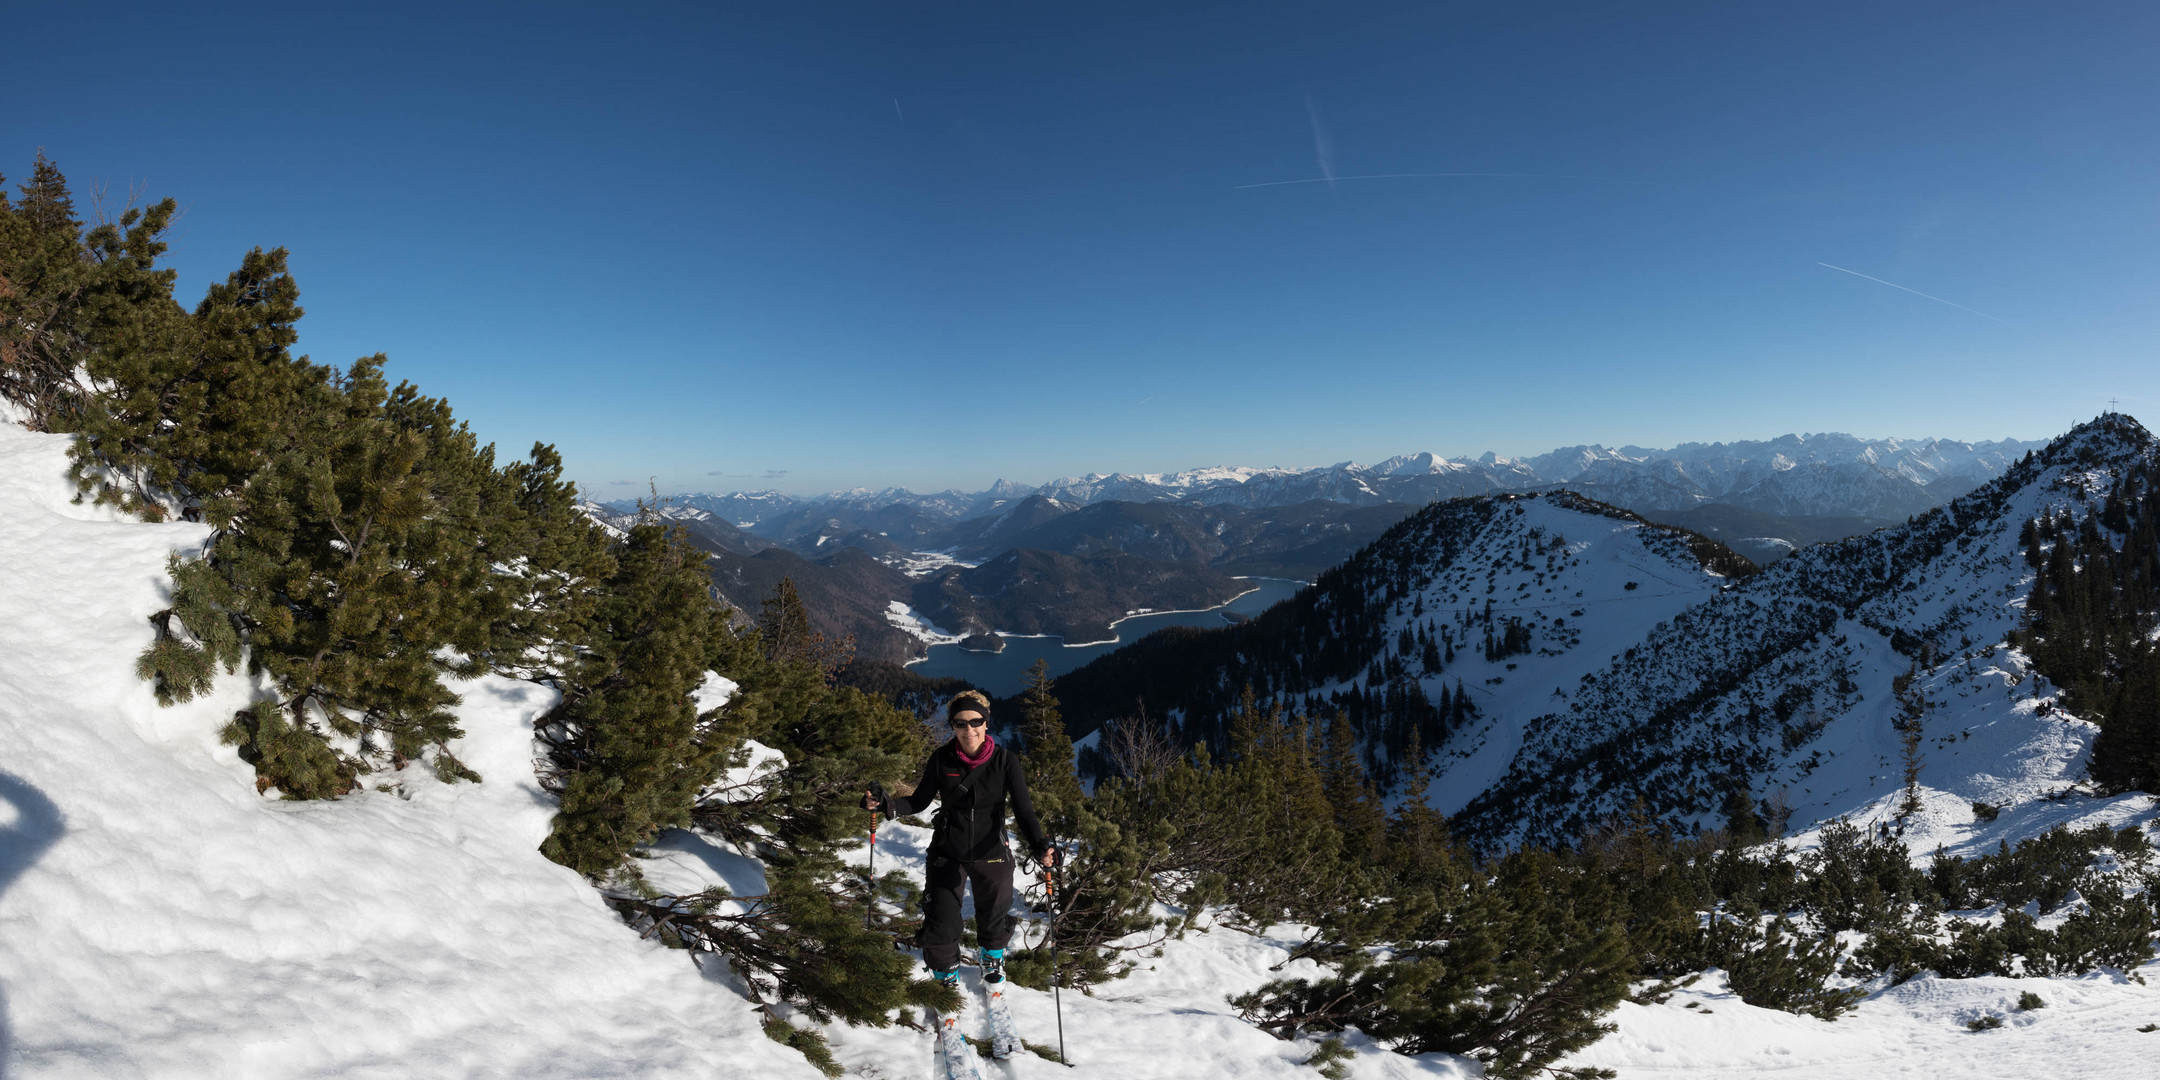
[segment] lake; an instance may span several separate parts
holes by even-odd
[[[1066,646],[1061,638],[1004,636],[1005,648],[997,653],[967,651],[954,644],[932,645],[925,659],[912,663],[908,669],[931,678],[958,677],[996,696],[1008,696],[1022,689],[1024,675],[1037,659],[1046,659],[1050,676],[1060,676],[1157,630],[1172,626],[1219,627],[1233,623],[1224,613],[1252,616],[1295,594],[1307,582],[1270,578],[1243,578],[1253,590],[1220,607],[1201,611],[1151,613],[1126,617],[1113,626],[1116,640],[1078,646]]]

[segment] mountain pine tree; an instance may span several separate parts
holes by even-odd
[[[1025,745],[1023,764],[1033,802],[1047,836],[1061,847],[1063,863],[1054,871],[1055,895],[1045,895],[1045,904],[1056,912],[1057,932],[1053,943],[1045,926],[1028,946],[1011,954],[1011,973],[1023,985],[1047,989],[1054,969],[1062,985],[1083,988],[1120,976],[1131,966],[1120,958],[1143,947],[1125,938],[1159,928],[1150,913],[1167,852],[1168,823],[1146,820],[1145,797],[1130,784],[1106,783],[1092,799],[1081,786],[1075,770],[1075,756],[1045,662],[1038,660],[1029,670],[1021,697],[1020,733]]]
[[[141,341],[155,341],[186,315],[170,297],[176,273],[155,264],[166,249],[163,237],[178,209],[170,198],[145,208],[128,207],[116,221],[99,223],[84,232],[60,169],[40,153],[19,202],[10,200],[0,186],[0,396],[26,407],[31,428],[49,431],[77,431],[83,408],[93,400],[76,376],[86,366],[94,371],[102,360]]]
[[[313,440],[314,426],[330,423],[339,407],[335,371],[289,354],[297,336],[299,290],[286,269],[287,252],[255,250],[185,318],[146,319],[86,365],[100,391],[84,412],[74,456],[78,486],[101,502],[115,503],[155,520],[171,512],[201,520],[208,500],[234,496],[247,479],[285,453]]]
[[[615,572],[608,580],[585,656],[568,678],[563,701],[542,725],[553,765],[550,786],[558,790],[562,807],[542,851],[552,859],[595,878],[619,868],[632,848],[651,841],[661,827],[690,825],[695,798],[716,777],[729,747],[715,730],[715,717],[698,715],[690,697],[703,679],[719,636],[727,633],[723,615],[711,601],[705,558],[681,533],[653,523],[633,526],[614,552]]]
[[[245,486],[202,503],[203,514],[217,530],[203,559],[173,561],[174,607],[141,665],[166,700],[182,700],[206,687],[210,658],[232,669],[244,653],[251,670],[271,677],[284,719],[268,724],[260,707],[241,712],[223,734],[258,769],[259,785],[298,798],[335,796],[350,788],[354,776],[381,761],[396,769],[426,753],[441,776],[474,778],[447,746],[459,736],[444,675],[478,675],[485,667],[469,658],[491,645],[493,562],[513,555],[490,546],[489,507],[503,502],[499,476],[445,403],[383,382],[380,357],[362,361],[297,396],[305,425],[273,452]],[[340,762],[336,770],[281,773],[279,760],[321,761],[321,755],[272,745],[286,739],[317,739]],[[174,616],[194,641],[182,641],[173,630]]]
[[[784,1002],[817,1022],[886,1025],[902,1005],[954,1009],[958,999],[934,980],[910,978],[913,964],[893,943],[911,932],[920,889],[895,870],[866,890],[861,871],[842,860],[844,850],[861,842],[870,821],[857,800],[872,781],[892,784],[921,766],[920,725],[914,717],[850,687],[832,685],[814,662],[798,654],[775,659],[757,631],[739,634],[715,620],[698,663],[739,684],[723,711],[697,720],[698,762],[682,759],[667,779],[646,789],[668,795],[665,806],[686,808],[686,820],[648,815],[653,824],[688,823],[758,858],[768,883],[762,895],[735,896],[718,887],[694,896],[654,896],[619,874],[608,899],[635,925],[680,945],[722,956],[767,1017],[768,1031],[819,1061],[820,1035],[806,1028],[781,1029]],[[660,775],[654,750],[635,746],[622,763],[638,771],[620,785],[627,791],[639,775]],[[763,770],[743,769],[752,740],[781,754],[785,761]],[[619,869],[623,848],[600,853],[601,873]],[[699,559],[686,549],[679,554],[686,569]],[[594,851],[606,833],[588,829]],[[678,714],[663,726],[680,731]],[[671,736],[642,739],[669,745]],[[620,773],[621,764],[593,771]]]

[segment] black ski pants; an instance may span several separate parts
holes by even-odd
[[[972,861],[932,858],[927,869],[923,902],[924,923],[920,940],[926,965],[934,971],[948,971],[958,968],[962,925],[962,888],[972,887],[975,905],[977,934],[980,947],[1003,949],[1011,938],[1016,923],[1011,908],[1014,891],[1014,859],[1008,854],[992,860]]]

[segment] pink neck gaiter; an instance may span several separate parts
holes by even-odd
[[[957,739],[953,740],[956,755],[960,760],[971,768],[979,767],[988,761],[995,748],[994,736],[986,735],[977,755],[971,755],[962,749]]]

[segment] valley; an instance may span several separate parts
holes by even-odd
[[[1404,777],[1403,753],[1414,737],[1433,756],[1432,805],[1449,813],[1460,834],[1495,848],[1524,842],[1559,843],[1632,806],[1687,827],[1717,826],[1734,790],[1797,828],[1882,801],[1897,789],[1893,683],[1911,677],[1928,704],[1931,749],[1922,776],[1946,800],[1991,804],[2068,792],[2080,784],[2090,728],[2067,742],[2063,721],[2047,719],[2062,693],[2014,643],[2036,575],[2029,522],[2051,515],[2097,515],[2106,493],[2138,489],[2134,478],[2160,455],[2160,444],[2133,420],[2113,415],[2084,425],[1946,506],[1864,535],[1820,542],[1760,569],[1702,537],[1565,492],[1457,500],[1424,508],[1297,598],[1241,626],[1157,635],[1064,676],[1058,687],[1077,736],[1147,709],[1176,717],[1181,741],[1219,746],[1245,687],[1321,718],[1341,713],[1356,730],[1366,769],[1385,787]],[[2020,746],[2052,762],[2047,778],[2007,782],[1984,761]],[[2129,529],[2127,511],[2110,510],[2116,529]]]
[[[1106,638],[1110,622],[1138,611],[1207,608],[1230,599],[1233,577],[1313,578],[1348,559],[1421,507],[1448,499],[1567,490],[1718,541],[1762,566],[1809,546],[1866,534],[1937,507],[1998,476],[2038,442],[1874,439],[1824,434],[1725,444],[1685,444],[1668,450],[1576,446],[1526,458],[1444,458],[1428,453],[1302,470],[1233,467],[1061,478],[1035,487],[1002,480],[979,492],[847,491],[809,499],[770,491],[667,496],[660,511],[712,556],[717,591],[734,608],[753,613],[784,577],[805,596],[818,629],[832,638],[854,637],[859,657],[896,663],[922,659],[936,641],[992,634],[1051,635],[1082,642]],[[637,512],[636,503],[613,503],[592,512],[619,523]],[[895,623],[895,603],[912,613]]]

